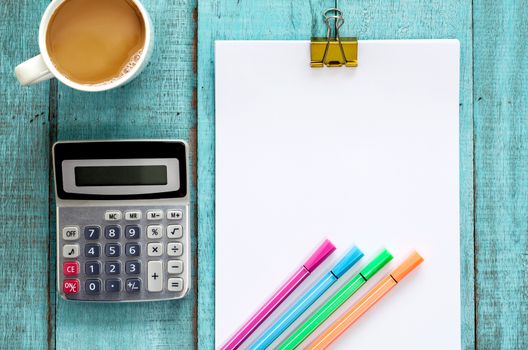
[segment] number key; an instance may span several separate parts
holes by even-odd
[[[92,262],[86,262],[85,267],[85,271],[86,275],[99,275],[100,273],[101,266],[99,262],[95,261],[90,261]]]
[[[140,237],[140,227],[136,225],[127,225],[125,229],[127,239],[139,239]]]
[[[120,226],[114,225],[110,225],[112,226],[106,226],[105,229],[105,237],[108,239],[119,239],[120,235]]]
[[[127,243],[126,246],[126,255],[129,256],[139,256],[140,254],[140,245],[137,243]]]
[[[99,239],[100,233],[100,227],[98,226],[88,226],[84,228],[84,235],[86,240],[95,240]]]
[[[121,264],[118,262],[107,262],[105,265],[105,273],[111,275],[120,274],[121,268]]]
[[[138,261],[127,261],[125,267],[126,273],[129,274],[139,274],[140,272],[140,262]]]
[[[110,243],[105,246],[105,252],[106,256],[111,257],[119,257],[120,255],[120,245],[116,243]]]
[[[85,247],[85,256],[88,257],[99,257],[100,255],[100,250],[101,248],[99,244],[86,244]]]
[[[95,294],[99,294],[101,290],[101,281],[98,279],[88,279],[87,281],[86,279],[85,285],[86,293],[94,295]]]

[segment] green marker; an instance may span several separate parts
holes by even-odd
[[[373,259],[365,268],[347,283],[332,297],[306,321],[290,336],[279,346],[278,350],[292,350],[296,348],[312,333],[334,312],[363,285],[392,259],[393,257],[389,251],[383,250],[380,254]]]

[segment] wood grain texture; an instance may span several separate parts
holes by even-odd
[[[320,15],[322,9],[333,6],[334,0],[289,1],[279,0],[199,0],[199,42],[194,41],[197,0],[142,0],[152,16],[156,32],[156,48],[150,65],[134,82],[115,91],[97,94],[79,93],[53,82],[27,88],[19,87],[12,73],[14,66],[37,53],[38,22],[49,0],[17,0],[0,3],[1,62],[0,73],[0,118],[1,200],[0,254],[4,267],[0,272],[0,349],[192,349],[212,349],[214,342],[214,65],[213,44],[215,39],[303,39],[324,33]],[[528,144],[528,78],[526,41],[528,37],[528,4],[521,0],[502,1],[464,0],[431,1],[341,0],[339,5],[347,16],[343,34],[356,35],[362,39],[457,38],[461,41],[461,104],[460,111],[462,298],[463,344],[465,349],[528,349]],[[192,149],[193,183],[198,180],[198,195],[192,191],[193,209],[198,209],[198,236],[193,236],[195,287],[184,301],[139,304],[78,304],[55,300],[55,222],[53,194],[49,186],[49,141],[73,139],[134,138],[185,138],[196,146],[196,131],[200,140],[197,152]],[[194,70],[193,49],[198,48],[198,84]],[[195,126],[198,97],[198,132]],[[197,173],[195,167],[197,153],[199,158]]]
[[[351,20],[348,27],[351,32],[363,39],[431,39],[454,38],[459,40],[461,45],[460,80],[460,218],[461,286],[461,302],[462,344],[464,349],[474,348],[475,313],[474,304],[474,199],[473,132],[473,74],[472,1],[425,1],[389,2],[381,0],[367,0],[365,1],[340,1],[340,6]]]
[[[528,69],[526,63],[528,56],[526,41],[528,37],[528,2],[520,1],[475,1],[474,16],[475,147],[476,173],[476,199],[477,325],[477,344],[479,349],[528,349],[528,84]]]
[[[320,1],[314,0],[306,1],[246,1],[230,2],[216,0],[214,1],[198,1],[199,24],[198,29],[198,138],[198,194],[199,270],[198,323],[198,349],[214,349],[214,297],[215,279],[214,268],[215,264],[214,205],[214,163],[214,137],[214,41],[229,39],[305,39],[313,35],[322,35],[324,31],[319,22],[321,6],[331,7],[335,3],[331,0]],[[279,57],[276,64],[282,64]]]
[[[32,88],[20,87],[12,71],[16,65],[38,54],[38,27],[41,15],[48,1],[20,0],[16,1],[4,1],[0,3],[1,62],[0,69],[0,140],[0,214],[3,222],[0,228],[0,257],[3,265],[0,271],[0,349],[44,349],[48,346],[50,303],[48,273],[49,269],[48,196],[48,150],[49,146],[48,97],[48,84]]]
[[[322,35],[324,27],[321,17],[322,10],[333,5],[333,1],[312,1],[308,3],[293,1],[252,1],[226,2],[218,1],[199,1],[199,19],[198,126],[198,162],[199,232],[200,289],[199,302],[200,315],[199,322],[199,339],[205,347],[213,343],[214,337],[213,319],[209,310],[214,310],[214,244],[214,194],[214,58],[213,49],[214,39],[307,39],[312,35]],[[468,349],[474,346],[473,257],[473,181],[472,58],[472,1],[423,1],[389,2],[381,0],[364,0],[360,1],[340,1],[339,6],[345,13],[346,21],[342,31],[343,35],[356,35],[361,39],[396,39],[455,38],[461,41],[461,97],[460,114],[461,196],[462,306],[463,347]],[[277,64],[284,64],[277,57]]]
[[[193,91],[196,79],[193,70],[193,36],[195,25],[193,18],[194,2],[178,0],[144,0],[143,3],[151,15],[155,33],[155,49],[149,65],[136,80],[121,88],[108,92],[93,94],[74,91],[66,86],[59,85],[56,133],[55,138],[59,140],[84,139],[124,139],[139,138],[152,139],[179,138],[191,141],[192,167],[195,166],[195,146],[196,112],[193,106]],[[121,303],[93,304],[66,302],[57,297],[56,322],[56,349],[191,349],[195,347],[196,283],[194,283],[187,298],[177,301],[125,304]],[[194,215],[196,202],[195,181],[193,176],[191,190],[191,208]],[[192,255],[196,256],[195,222],[191,220]],[[193,265],[192,277],[196,281],[196,269]]]

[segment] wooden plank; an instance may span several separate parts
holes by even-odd
[[[193,106],[193,91],[196,79],[193,70],[193,37],[195,26],[193,18],[194,2],[182,0],[142,0],[150,14],[154,25],[156,46],[150,64],[138,78],[124,87],[108,92],[93,94],[77,92],[63,85],[59,86],[58,116],[56,140],[82,139],[179,138],[191,141],[192,167],[196,166],[195,153],[196,112]],[[184,300],[163,302],[126,304],[120,303],[98,304],[73,303],[57,299],[56,325],[57,349],[190,349],[195,347],[196,310],[196,281],[189,295]],[[195,222],[191,219],[192,233],[192,255],[196,256]],[[193,175],[191,190],[193,216],[196,203],[195,180]],[[195,282],[197,269],[193,266],[192,275]]]
[[[333,0],[301,2],[276,0],[278,1],[230,2],[216,0],[214,1],[198,1],[199,24],[198,29],[198,144],[198,229],[199,235],[198,250],[199,254],[198,337],[199,349],[214,349],[214,288],[215,284],[214,263],[215,238],[214,231],[214,126],[214,41],[230,39],[307,39],[312,35],[323,35],[324,30],[321,26],[319,13],[321,6],[331,7],[335,5]],[[278,56],[276,64],[288,64],[281,62]]]
[[[199,1],[198,106],[198,152],[199,242],[199,340],[200,348],[211,348],[214,341],[214,134],[214,39],[307,39],[312,34],[322,35],[324,27],[321,18],[321,10],[334,5],[333,1],[290,2],[269,0],[257,2],[245,2]],[[356,35],[362,39],[454,38],[461,40],[462,59],[461,68],[460,146],[461,152],[461,240],[462,262],[462,304],[463,342],[464,348],[471,348],[474,342],[473,275],[473,165],[472,82],[472,62],[471,1],[422,1],[390,2],[378,0],[365,0],[361,1],[340,2],[340,7],[344,12],[347,21],[342,30],[343,35]],[[276,64],[286,64],[278,56]]]
[[[53,336],[49,324],[52,318],[49,289],[49,263],[48,209],[49,169],[48,154],[49,146],[48,83],[26,88],[19,86],[13,73],[14,66],[38,54],[38,28],[41,15],[49,1],[20,0],[16,1],[3,1],[0,5],[0,31],[2,35],[0,78],[2,82],[0,120],[0,180],[0,210],[3,220],[0,230],[0,259],[4,265],[0,272],[0,349],[46,349]]]
[[[431,1],[389,2],[378,0],[367,1],[342,2],[341,7],[352,21],[348,24],[350,32],[364,39],[402,39],[457,38],[461,44],[460,117],[460,210],[461,292],[462,345],[464,349],[474,348],[474,248],[473,142],[473,92],[472,79],[473,75],[472,56],[472,1]]]
[[[528,4],[524,1],[474,1],[474,46],[475,118],[476,204],[477,324],[478,349],[528,349],[528,344],[528,137],[528,69],[526,63],[528,56],[526,41],[528,37]]]

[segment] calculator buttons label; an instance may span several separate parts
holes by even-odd
[[[170,256],[181,256],[183,253],[183,245],[180,243],[169,243],[167,246],[167,254]]]
[[[106,292],[114,293],[115,292],[120,292],[121,290],[121,280],[117,279],[107,279],[105,283],[105,288]]]
[[[127,261],[125,267],[125,272],[128,274],[140,274],[141,266],[139,261]]]
[[[121,212],[121,211],[116,210],[112,210],[110,211],[106,211],[105,214],[105,220],[108,221],[116,221],[121,220],[122,215]]]
[[[147,220],[159,220],[163,219],[163,211],[161,210],[151,210],[147,212]]]
[[[63,274],[66,276],[77,276],[79,273],[79,263],[77,262],[64,262],[63,265]]]
[[[126,279],[126,292],[131,293],[135,293],[140,291],[141,287],[141,280],[137,278]]]
[[[163,234],[163,227],[160,225],[151,225],[147,227],[147,237],[151,239],[155,239],[162,238]]]
[[[108,239],[119,239],[120,235],[120,230],[121,230],[120,226],[116,225],[112,225],[110,226],[106,226],[105,229],[105,237]]]
[[[167,219],[172,220],[181,220],[183,217],[183,212],[180,210],[168,210],[167,213]]]
[[[100,227],[98,226],[86,226],[84,229],[84,236],[86,240],[95,240],[99,239],[100,235]]]
[[[85,267],[85,274],[88,275],[99,275],[101,270],[101,265],[100,263],[96,261],[91,261],[93,262],[86,262]]]
[[[140,254],[140,245],[137,243],[127,243],[125,249],[125,254],[128,256],[139,256]]]
[[[68,258],[77,258],[79,255],[79,249],[80,249],[78,244],[68,244],[63,246],[63,257]]]
[[[105,255],[108,257],[119,257],[120,255],[120,250],[121,246],[117,243],[109,243],[111,244],[106,244],[105,249]]]
[[[167,228],[167,237],[170,239],[174,239],[181,238],[183,235],[183,227],[180,225],[169,225]]]
[[[163,284],[163,280],[162,261],[148,261],[148,291],[153,292],[158,292],[162,291]]]
[[[170,274],[181,274],[183,271],[183,262],[180,260],[169,260],[167,264],[167,272]]]
[[[101,290],[101,281],[98,279],[87,279],[85,283],[85,289],[87,294],[93,295],[100,294]]]
[[[183,280],[180,278],[169,278],[168,281],[168,290],[172,292],[179,292],[183,290]]]
[[[139,211],[127,211],[125,214],[125,219],[128,221],[136,221],[141,219],[141,212]]]
[[[98,257],[100,256],[101,246],[98,244],[86,244],[84,249],[86,258],[87,257]]]
[[[120,274],[121,270],[121,266],[120,262],[107,262],[105,265],[105,270],[106,274],[113,275],[115,275]]]
[[[70,226],[72,227],[67,227],[63,228],[63,239],[66,240],[75,240],[79,239],[79,228],[74,226]]]
[[[147,255],[150,256],[161,256],[163,253],[163,245],[160,243],[149,243],[147,247]]]
[[[140,227],[136,225],[129,225],[125,227],[125,232],[127,240],[128,239],[139,239],[140,237]]]
[[[75,294],[79,292],[79,280],[77,279],[65,279],[63,282],[62,286],[63,288],[63,292],[66,294]]]

